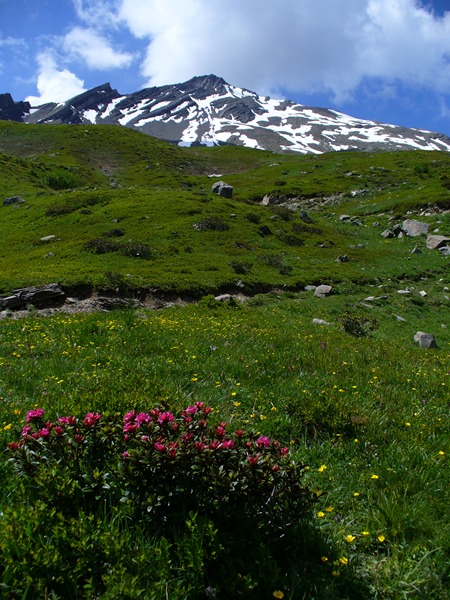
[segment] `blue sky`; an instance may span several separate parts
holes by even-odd
[[[0,93],[10,92],[16,101],[27,99],[34,105],[67,99],[89,88],[108,82],[122,93],[134,92],[148,86],[182,82],[196,75],[215,73],[231,83],[265,95],[288,98],[303,104],[333,108],[353,116],[450,134],[450,0],[13,0],[0,0]]]

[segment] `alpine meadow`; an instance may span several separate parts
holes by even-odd
[[[448,421],[450,374],[450,154],[445,151],[344,151],[301,155],[233,146],[181,147],[117,125],[29,124],[0,121],[0,400],[0,597],[11,600],[60,599],[174,599],[437,600],[449,599],[449,440]]]

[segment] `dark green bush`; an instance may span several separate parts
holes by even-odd
[[[338,320],[345,332],[356,337],[362,337],[377,329],[378,327],[378,323],[376,319],[367,317],[366,316],[356,315],[346,312],[341,315]]]
[[[299,530],[316,497],[301,482],[305,467],[291,460],[288,448],[261,434],[228,427],[225,422],[210,422],[211,408],[197,401],[177,414],[158,408],[145,412],[131,411],[123,417],[88,412],[83,419],[68,415],[49,422],[40,408],[29,410],[20,440],[8,444],[10,459],[20,482],[16,505],[4,511],[0,532],[0,573],[3,591],[11,598],[92,598],[104,594],[110,597],[162,599],[168,597],[203,598],[207,587],[214,598],[261,597],[269,585],[286,584],[289,570],[295,563],[294,540],[299,538]]]

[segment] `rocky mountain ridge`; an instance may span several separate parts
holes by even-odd
[[[354,118],[333,110],[304,106],[289,100],[272,99],[229,84],[213,74],[193,78],[184,83],[147,88],[135,93],[123,95],[111,87],[109,83],[96,87],[62,103],[49,103],[34,108],[25,102],[14,102],[9,94],[0,94],[0,119],[22,121],[27,123],[110,124],[125,126],[180,145],[215,145],[228,144],[275,151],[319,154],[323,152],[357,150],[392,150],[413,149],[450,151],[450,138],[442,134]]]

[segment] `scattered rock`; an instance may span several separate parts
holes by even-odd
[[[349,258],[347,255],[341,255],[336,258],[336,262],[343,263],[349,262],[350,259]]]
[[[426,244],[428,249],[439,249],[444,246],[447,246],[450,242],[450,238],[444,236],[438,235],[430,235],[427,239]]]
[[[331,292],[332,291],[332,287],[328,285],[320,285],[315,289],[314,296],[321,298],[328,296]]]
[[[49,236],[45,236],[41,238],[40,237],[40,242],[45,243],[47,243],[51,241],[56,239],[56,236],[54,235],[47,235]]]
[[[444,246],[439,248],[439,252],[443,255],[450,255],[450,246]]]
[[[306,285],[305,287],[305,291],[315,291],[317,287],[318,286],[312,285]]]
[[[398,315],[396,315],[396,320],[400,322],[406,322],[406,319]]]
[[[313,220],[308,214],[305,210],[301,209],[299,212],[299,216],[302,221],[308,223],[312,223],[313,221]]]
[[[233,187],[229,185],[222,181],[220,181],[215,183],[212,187],[212,192],[226,198],[232,198],[233,191]]]
[[[221,295],[215,296],[215,300],[221,302],[228,302],[234,297],[230,294],[223,294]]]
[[[401,295],[410,295],[411,293],[412,292],[408,289],[404,289],[406,290],[397,290],[397,293]]]
[[[7,206],[8,205],[16,205],[25,203],[25,200],[19,196],[14,196],[12,197],[8,197],[4,199],[3,204],[3,205]]]
[[[387,238],[391,238],[395,237],[394,233],[390,230],[384,230],[381,234],[381,236],[387,239]]]
[[[52,283],[41,288],[31,287],[14,290],[13,295],[4,298],[0,298],[0,308],[5,309],[18,309],[25,308],[29,305],[38,306],[45,306],[54,302],[55,300],[64,298],[65,294],[57,283]]]
[[[415,246],[411,253],[414,254],[418,254],[422,253],[422,252],[418,246]]]
[[[327,321],[322,319],[314,318],[313,320],[313,324],[319,325],[323,325],[327,326],[331,325],[331,323]]]
[[[425,332],[418,331],[414,336],[414,341],[419,343],[420,347],[423,348],[436,348],[437,346],[436,342],[435,337],[433,334],[423,333]]]
[[[426,297],[427,295],[426,291],[423,290],[419,292],[419,295],[422,297]]]
[[[350,215],[340,215],[339,219],[342,221],[349,221],[351,219]]]
[[[411,219],[408,219],[403,222],[402,226],[403,230],[407,235],[411,237],[415,237],[421,235],[426,235],[428,232],[429,224],[419,221]]]

